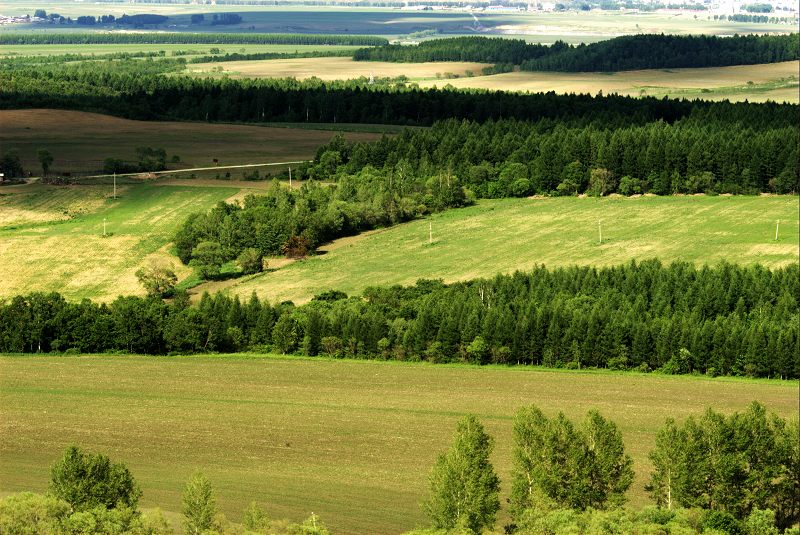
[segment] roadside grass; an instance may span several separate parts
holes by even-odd
[[[123,355],[117,356],[0,356],[0,492],[46,489],[49,466],[67,445],[74,443],[91,450],[99,450],[129,465],[144,491],[142,505],[178,513],[183,484],[195,470],[203,470],[215,486],[223,513],[236,522],[250,500],[259,500],[273,518],[303,519],[313,511],[338,534],[397,533],[425,522],[418,504],[427,491],[427,476],[437,454],[449,445],[456,420],[466,413],[477,413],[497,442],[492,461],[502,477],[502,503],[509,492],[512,418],[519,406],[535,403],[550,415],[563,410],[571,419],[581,419],[591,407],[618,423],[633,461],[637,477],[629,493],[630,506],[639,507],[650,503],[643,488],[651,468],[647,455],[654,445],[655,433],[668,416],[680,420],[709,408],[728,413],[743,410],[752,399],[784,417],[796,416],[797,393],[796,382],[668,376],[594,371],[566,372],[545,369],[416,364],[251,355],[237,356],[147,357]],[[498,525],[508,520],[503,512]]]
[[[303,303],[322,291],[337,289],[356,296],[370,285],[413,284],[419,278],[440,279],[450,282],[528,269],[540,264],[550,267],[581,265],[606,266],[654,258],[666,263],[681,260],[701,264],[715,264],[723,261],[776,267],[798,262],[800,243],[797,196],[685,196],[677,197],[548,198],[485,200],[472,207],[451,210],[431,217],[337,241],[321,254],[242,281],[224,285],[224,291],[246,297],[253,292],[274,302],[289,300]],[[777,219],[781,221],[779,241],[774,240]],[[598,220],[602,220],[603,244],[599,243]],[[433,243],[429,243],[429,224],[432,229]],[[203,292],[203,284],[194,291]]]

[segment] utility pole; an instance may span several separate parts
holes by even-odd
[[[780,220],[777,220],[776,225],[775,241],[778,241],[779,237],[779,228]]]
[[[106,218],[103,218],[103,236],[106,237]]]
[[[115,199],[117,198],[116,193],[116,174],[114,171],[113,178],[113,199]]]
[[[432,243],[432,222],[433,221],[429,220],[429,245],[433,244]]]
[[[292,177],[291,166],[289,166],[289,183],[290,189],[292,186]]]
[[[599,244],[602,245],[602,227],[601,220],[598,220],[599,241]]]

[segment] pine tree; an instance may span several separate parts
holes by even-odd
[[[457,527],[473,533],[481,533],[484,528],[490,528],[494,525],[497,512],[500,508],[499,495],[499,479],[489,459],[493,446],[493,440],[485,431],[483,426],[474,415],[467,415],[458,423],[455,438],[450,450],[439,456],[430,477],[431,494],[423,505],[435,528],[449,530]]]

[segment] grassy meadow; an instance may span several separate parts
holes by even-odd
[[[776,267],[798,261],[800,238],[798,220],[798,198],[793,196],[727,197],[686,196],[682,197],[505,199],[480,201],[477,205],[434,215],[428,220],[420,220],[336,241],[321,255],[284,265],[275,271],[249,277],[204,285],[195,291],[222,289],[246,297],[254,291],[272,301],[293,300],[303,303],[322,291],[335,288],[357,296],[369,285],[412,284],[419,278],[441,278],[449,282],[528,269],[539,264],[555,267],[575,264],[604,266],[654,258],[667,262],[679,260],[712,264],[722,261]],[[774,241],[777,219],[781,220],[779,241]],[[603,244],[599,244],[598,220],[602,220]],[[433,228],[433,243],[429,245],[429,228]]]
[[[449,445],[457,419],[468,412],[478,414],[497,441],[492,460],[502,479],[503,504],[509,490],[512,417],[520,405],[535,403],[551,416],[561,409],[572,419],[581,419],[590,408],[596,408],[619,424],[637,474],[629,496],[632,507],[650,503],[643,489],[650,467],[647,455],[653,446],[655,433],[669,415],[679,420],[710,407],[723,412],[743,410],[750,401],[758,400],[783,417],[796,415],[797,385],[793,382],[644,375],[629,373],[552,371],[531,369],[234,356],[152,357],[127,356],[37,357],[0,357],[0,493],[46,489],[49,466],[70,443],[101,451],[127,464],[143,488],[143,507],[161,506],[177,523],[182,486],[195,470],[202,469],[215,486],[222,511],[235,522],[251,499],[259,501],[273,518],[303,519],[313,511],[337,534],[398,533],[425,522],[418,504],[427,489],[427,476],[437,454]]]
[[[61,110],[34,109],[30,110],[0,110],[0,145],[5,150],[18,149],[24,168],[36,174],[40,172],[37,156],[38,149],[48,149],[54,157],[52,172],[77,172],[96,171],[102,168],[103,160],[109,157],[131,160],[135,159],[135,148],[142,146],[164,148],[169,156],[178,155],[184,167],[211,167],[216,157],[220,166],[302,160],[313,157],[319,145],[329,142],[334,133],[329,130],[314,130],[302,128],[273,128],[260,126],[179,122],[136,121],[92,113]],[[346,132],[346,138],[353,141],[366,141],[379,138],[379,134],[372,132]]]
[[[165,52],[165,57],[182,57],[188,60],[196,56],[203,56],[210,55],[210,48],[220,49],[219,55],[238,53],[293,53],[297,52],[306,53],[324,51],[354,50],[361,47],[333,45],[290,45],[268,44],[233,44],[221,45],[199,44],[144,44],[78,44],[18,45],[8,45],[0,44],[0,56],[42,56],[68,54],[100,55],[114,53],[161,52]]]

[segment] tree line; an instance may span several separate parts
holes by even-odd
[[[174,71],[182,58],[155,61],[111,61],[43,68],[0,64],[0,109],[41,108],[63,108],[107,113],[128,118],[145,120],[164,119],[246,122],[268,121],[426,125],[448,118],[467,119],[480,122],[509,118],[524,120],[554,119],[563,122],[578,121],[609,125],[638,124],[659,120],[670,123],[687,116],[735,124],[744,123],[754,128],[797,126],[798,105],[769,103],[764,104],[696,101],[625,97],[617,95],[557,95],[553,93],[527,94],[479,90],[421,89],[413,85],[371,86],[365,81],[324,82],[320,80],[199,78],[187,76],[161,76],[162,72]]]
[[[682,262],[664,266],[655,260],[609,268],[575,267],[549,270],[542,266],[530,272],[446,285],[439,281],[419,281],[414,287],[369,287],[360,298],[333,291],[318,295],[309,303],[298,307],[288,302],[273,305],[254,296],[244,301],[224,295],[206,295],[195,305],[190,305],[185,294],[178,292],[169,304],[156,297],[120,297],[111,303],[69,302],[58,294],[35,293],[6,300],[0,308],[0,353],[97,352],[117,351],[146,354],[256,351],[315,356],[510,365],[541,365],[550,367],[631,369],[666,373],[800,378],[800,360],[797,356],[799,275],[797,264],[771,272],[759,266],[744,267],[727,264],[700,268]]]
[[[521,407],[514,418],[511,485],[508,511],[511,521],[503,532],[524,535],[641,533],[725,533],[731,535],[773,535],[800,532],[794,525],[800,520],[800,455],[797,419],[787,421],[774,414],[768,415],[764,406],[754,401],[745,411],[727,416],[708,409],[700,418],[690,417],[680,426],[670,418],[657,434],[655,449],[649,455],[655,467],[646,488],[659,507],[634,512],[621,510],[634,476],[631,459],[625,452],[623,439],[615,423],[591,409],[582,423],[576,425],[562,413],[548,419],[537,406]],[[490,460],[494,441],[475,415],[467,415],[458,422],[452,446],[438,458],[430,476],[430,493],[423,505],[435,531],[419,530],[416,535],[479,534],[494,528],[500,507],[500,480]]]
[[[238,33],[141,32],[133,33],[62,32],[19,33],[8,33],[0,34],[0,44],[7,45],[75,44],[275,44],[320,45],[377,46],[387,44],[389,40],[379,37],[355,35],[276,34]]]
[[[745,123],[733,128],[729,123],[689,118],[669,124],[660,121],[636,126],[615,126],[597,123],[576,127],[561,123],[506,120],[479,123],[451,120],[438,122],[428,129],[406,129],[396,136],[378,141],[343,145],[338,141],[319,149],[315,161],[317,167],[327,168],[321,162],[340,162],[328,174],[336,176],[355,175],[366,169],[400,180],[409,176],[429,177],[446,172],[476,196],[494,198],[541,194],[572,195],[580,193],[603,195],[616,192],[626,195],[652,192],[661,195],[677,193],[748,193],[771,192],[787,193],[800,191],[800,174],[798,150],[800,131],[793,126],[753,129]]]
[[[646,489],[656,504],[636,511],[622,508],[635,474],[618,425],[591,409],[582,422],[575,423],[560,412],[550,418],[534,405],[520,407],[514,419],[509,509],[510,522],[503,532],[530,535],[653,533],[771,535],[800,533],[795,525],[800,519],[800,456],[797,418],[789,421],[767,412],[765,406],[753,401],[746,410],[726,416],[709,409],[699,418],[691,416],[680,424],[669,418],[657,434],[654,448],[649,454],[653,467]],[[172,531],[159,509],[144,514],[137,508],[142,492],[127,466],[105,456],[70,446],[52,467],[48,494],[18,493],[0,500],[0,531],[7,534],[50,533],[59,535],[111,533],[130,535],[162,535]],[[501,506],[499,497],[502,483],[490,460],[495,442],[477,417],[470,414],[459,419],[451,447],[439,455],[429,477],[429,491],[422,505],[433,529],[416,530],[406,535],[476,535],[494,529]],[[244,511],[241,525],[230,522],[218,510],[212,483],[199,471],[187,482],[182,495],[182,526],[185,533],[210,535],[224,533],[330,535],[315,514],[301,524],[273,522],[255,500]]]
[[[570,45],[560,40],[552,45],[530,44],[522,40],[480,37],[476,36],[429,40],[415,46],[393,45],[359,49],[354,54],[354,60],[361,61],[425,62],[444,61],[467,61],[519,65],[524,71],[560,71],[579,72],[694,67],[707,67],[779,62],[800,59],[800,45],[798,33],[787,35],[753,35],[726,37],[707,36],[643,34],[619,37],[590,44]]]

